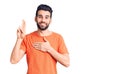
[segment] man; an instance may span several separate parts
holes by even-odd
[[[11,54],[10,62],[13,64],[15,64],[19,62],[26,53],[27,65],[28,63],[28,69],[27,74],[57,74],[56,63],[58,62],[66,67],[68,67],[70,64],[69,52],[68,51],[65,44],[63,39],[61,35],[57,33],[53,32],[49,30],[48,29],[49,25],[51,22],[52,16],[52,12],[53,12],[51,7],[47,5],[43,4],[42,4],[37,7],[35,19],[38,29],[35,31],[29,34],[25,35],[25,27],[26,25],[24,19],[22,24],[17,30],[17,39],[15,45]]]

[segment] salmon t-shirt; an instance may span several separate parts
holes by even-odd
[[[33,45],[34,42],[43,42],[44,40],[43,41],[43,36],[41,36],[36,32],[38,31],[35,31],[31,33],[26,35],[21,44],[21,49],[25,51],[26,55],[27,62],[28,66],[28,69],[27,74],[57,74],[56,63],[58,62],[47,52],[43,52],[34,48]],[[52,47],[59,53],[63,54],[68,53],[68,51],[64,42],[63,38],[60,34],[53,32],[52,33],[52,34],[48,36],[45,36],[46,38],[49,42]]]

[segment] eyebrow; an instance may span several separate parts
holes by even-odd
[[[40,14],[36,15],[39,16],[43,16]],[[49,15],[45,15],[45,16],[50,17]]]

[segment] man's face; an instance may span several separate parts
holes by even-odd
[[[40,10],[39,9],[38,14],[35,19],[37,24],[38,29],[42,30],[46,30],[49,26],[50,22],[51,22],[50,13],[49,11]]]

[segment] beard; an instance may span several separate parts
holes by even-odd
[[[42,22],[39,24],[43,23],[47,25],[44,27],[45,26],[40,26],[37,22],[37,25],[38,29],[43,30],[45,30],[50,26],[46,23]]]

